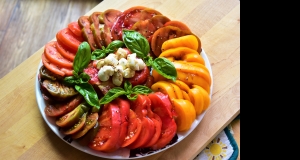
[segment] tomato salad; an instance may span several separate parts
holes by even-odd
[[[59,31],[56,35],[56,41],[47,42],[42,55],[42,66],[39,70],[39,80],[43,97],[46,103],[45,112],[47,116],[55,118],[56,124],[64,134],[94,150],[108,153],[113,152],[121,148],[157,150],[165,147],[171,143],[177,132],[188,130],[197,116],[207,109],[210,103],[209,95],[211,82],[210,75],[201,54],[201,41],[183,22],[171,20],[154,9],[141,6],[135,6],[122,12],[114,9],[109,9],[103,12],[95,12],[88,16],[81,16],[78,21],[69,23],[67,27]]]

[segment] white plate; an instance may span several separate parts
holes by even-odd
[[[169,145],[162,149],[153,152],[146,153],[142,155],[140,154],[136,155],[136,157],[129,157],[130,155],[130,150],[125,148],[120,149],[115,152],[111,153],[105,153],[93,150],[86,146],[82,146],[74,140],[70,142],[67,140],[63,138],[67,136],[65,135],[61,132],[60,132],[58,127],[55,123],[55,118],[46,116],[44,111],[45,107],[45,102],[41,94],[40,85],[38,79],[39,70],[42,65],[42,62],[40,62],[36,76],[35,89],[36,93],[36,97],[39,109],[45,121],[52,131],[65,142],[73,147],[86,153],[89,154],[99,157],[111,159],[137,159],[145,157],[150,156],[168,149],[169,148],[177,144],[178,143],[190,134],[197,126],[201,121],[205,115],[206,111],[205,111],[201,114],[197,116],[191,127],[188,131],[182,132],[177,132],[178,137],[177,141],[170,145]],[[201,55],[205,61],[206,66],[210,72],[210,74],[212,81],[210,89],[210,97],[212,96],[213,82],[212,71],[210,63],[206,54],[204,50],[202,49]]]

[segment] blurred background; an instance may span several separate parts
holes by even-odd
[[[77,21],[79,17],[85,14],[103,0],[0,0],[0,15],[1,19],[0,28],[0,79],[12,70],[42,47],[49,41],[55,38],[56,33],[63,28],[67,27],[67,24],[73,21]]]

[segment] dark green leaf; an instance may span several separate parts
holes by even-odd
[[[133,94],[129,95],[126,95],[129,100],[133,101],[137,99],[137,94]]]
[[[99,103],[102,104],[106,104],[110,102],[116,98],[122,95],[125,95],[126,93],[123,88],[119,87],[117,87],[110,89],[105,95],[105,96],[100,99]]]
[[[117,49],[123,47],[124,46],[124,42],[119,40],[115,40],[111,42],[107,47],[107,49],[113,50],[111,51],[113,52],[117,50]]]
[[[77,51],[76,54],[75,58],[73,62],[73,68],[75,72],[79,74],[79,73],[84,71],[82,70],[87,67],[91,60],[91,51],[90,47],[88,43],[84,41],[85,42],[82,42],[79,46]]]
[[[141,85],[137,85],[132,88],[132,93],[135,94],[148,94],[154,92],[149,88],[148,87]]]
[[[81,83],[76,85],[75,84],[75,89],[82,95],[89,105],[96,107],[99,109],[100,109],[100,106],[98,96],[94,89],[92,85],[88,83]]]
[[[133,30],[123,30],[123,36],[122,34],[123,40],[126,46],[132,53],[136,53],[138,58],[143,58],[147,56],[150,50],[150,47],[147,39],[138,32]]]
[[[159,74],[168,79],[170,79],[174,81],[176,80],[177,76],[177,72],[175,67],[172,62],[165,58],[161,57],[158,57],[160,58],[156,58],[153,62],[152,65],[153,69],[155,69]]]
[[[96,60],[106,57],[109,52],[109,51],[105,49],[101,50],[102,49],[97,49],[93,51],[92,54],[91,58],[92,60]]]

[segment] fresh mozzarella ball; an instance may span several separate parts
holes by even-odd
[[[102,81],[107,81],[111,75],[112,76],[114,73],[114,68],[111,66],[104,66],[99,70],[98,74],[98,78]]]
[[[126,68],[123,72],[124,78],[131,78],[135,75],[135,71],[130,69],[131,68]]]
[[[115,86],[120,86],[122,84],[123,78],[123,70],[122,66],[118,66],[120,65],[116,66],[114,74],[112,76],[112,80],[113,84],[117,85]]]
[[[118,62],[121,67],[122,65],[123,70],[124,69],[128,67],[127,63],[128,63],[127,59],[123,58],[119,59],[119,62]]]
[[[146,66],[146,65],[142,59],[137,58],[136,61],[136,67],[137,65],[136,70],[141,70],[145,68]]]
[[[132,53],[134,54],[130,54],[127,56],[128,66],[130,69],[135,70],[136,66],[136,60],[135,62],[136,58],[136,53]]]
[[[119,48],[116,53],[116,57],[119,61],[121,58],[127,58],[127,51],[125,49],[121,48]]]
[[[100,59],[97,63],[96,67],[97,65],[97,69],[99,69],[105,65],[105,63],[104,59]]]
[[[105,65],[107,65],[116,66],[118,63],[118,61],[115,54],[112,53],[110,54],[104,59],[105,63]]]

